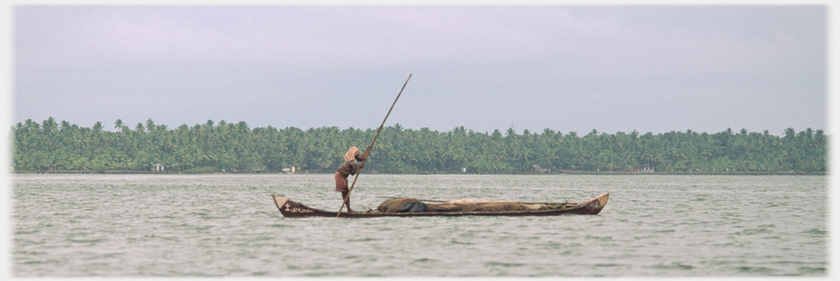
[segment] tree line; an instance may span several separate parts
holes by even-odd
[[[383,129],[371,153],[365,169],[370,172],[389,173],[436,173],[441,172],[506,173],[567,170],[588,171],[790,171],[826,172],[826,146],[829,138],[820,130],[807,129],[798,132],[788,127],[781,136],[742,130],[735,132],[730,128],[716,133],[688,131],[659,133],[618,132],[614,134],[600,133],[595,129],[581,136],[574,132],[563,133],[546,128],[541,132],[523,130],[521,134],[510,128],[505,131],[479,132],[459,127],[443,133],[426,127],[416,130],[394,124]],[[223,120],[190,126],[185,124],[173,129],[154,123],[152,119],[130,126],[117,119],[111,132],[99,121],[91,127],[83,127],[50,117],[42,122],[27,120],[12,126],[13,146],[13,170],[17,172],[106,171],[149,171],[159,163],[171,172],[211,171],[276,172],[292,166],[301,172],[332,173],[343,161],[343,155],[351,145],[365,150],[376,133],[375,129],[324,127],[303,130],[295,127],[277,128],[271,126],[251,128],[246,122],[230,123]]]

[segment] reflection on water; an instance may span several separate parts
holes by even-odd
[[[581,201],[609,191],[611,200],[598,216],[571,215],[556,217],[438,217],[347,219],[321,218],[284,218],[272,203],[271,194],[280,194],[318,209],[335,210],[341,205],[340,195],[331,188],[332,175],[24,175],[13,176],[13,209],[12,275],[21,277],[129,276],[356,276],[436,276],[455,277],[478,276],[604,276],[627,277],[668,276],[827,276],[828,259],[827,184],[824,176],[504,175],[361,175],[352,194],[354,209],[374,208],[387,196],[404,196],[425,199],[485,198],[531,201]]]

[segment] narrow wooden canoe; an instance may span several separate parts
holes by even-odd
[[[605,193],[579,204],[549,203],[540,203],[547,205],[552,205],[557,207],[523,211],[436,211],[414,212],[380,212],[375,210],[371,210],[363,212],[342,212],[339,217],[346,218],[394,217],[440,216],[552,216],[568,214],[596,215],[603,209],[607,202],[609,197],[609,193]],[[333,212],[316,209],[278,195],[273,195],[274,202],[282,214],[286,217],[337,217],[337,212]]]

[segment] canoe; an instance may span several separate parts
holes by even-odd
[[[528,210],[479,210],[465,211],[443,211],[439,209],[434,211],[392,211],[384,212],[377,210],[370,210],[362,212],[342,212],[339,217],[346,218],[396,217],[448,216],[552,216],[568,214],[596,215],[603,209],[609,199],[609,193],[604,193],[583,203],[569,202],[515,202],[526,206]],[[283,216],[292,218],[301,217],[337,217],[337,212],[325,211],[309,207],[303,204],[278,195],[273,195],[274,202]],[[448,204],[452,206],[457,201],[448,201],[443,203],[427,203],[431,206],[435,204]],[[496,203],[513,201],[492,201]]]

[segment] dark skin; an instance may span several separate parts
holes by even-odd
[[[342,195],[342,199],[344,199],[345,200],[348,212],[352,213],[354,212],[350,207],[350,200],[348,196],[349,195],[349,191],[346,191],[341,193]]]
[[[347,208],[348,212],[352,213],[355,212],[351,209],[350,205],[349,192],[351,191],[347,190],[349,191],[342,192],[342,198],[346,203]],[[357,160],[358,159],[361,159],[362,162],[365,159],[359,157],[359,153],[357,151],[355,156]],[[358,170],[361,170],[364,166],[364,162],[358,166]]]

